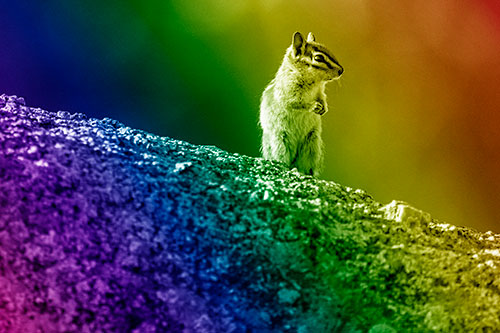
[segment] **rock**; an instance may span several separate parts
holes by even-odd
[[[394,200],[392,202],[384,206],[380,209],[384,214],[384,218],[395,221],[400,222],[412,220],[415,222],[431,222],[431,217],[429,213],[419,210],[411,206],[407,203],[402,201]]]
[[[130,128],[112,119],[99,120],[64,111],[53,113],[25,106],[24,99],[3,94],[0,98],[0,332],[276,332],[355,332],[500,331],[500,257],[499,234],[483,233],[434,220],[427,214],[400,202],[385,206],[373,200],[367,193],[301,174],[278,163],[226,152],[213,146],[199,146]]]
[[[391,326],[384,324],[378,324],[374,326],[367,332],[370,333],[397,333]]]

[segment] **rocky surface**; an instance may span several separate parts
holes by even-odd
[[[3,95],[0,99],[0,332],[365,332],[500,331],[500,236],[433,221],[429,215],[398,201],[383,207],[364,192],[300,174],[277,163],[229,153],[212,146],[198,146],[133,129],[111,119],[88,119],[84,114],[54,113],[24,106],[24,99]]]

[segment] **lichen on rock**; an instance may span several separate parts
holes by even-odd
[[[57,331],[76,332],[363,332],[500,331],[500,320],[497,310],[500,306],[500,235],[479,232],[434,220],[427,214],[400,202],[383,206],[365,192],[301,174],[278,163],[226,152],[213,146],[199,146],[130,128],[112,119],[99,120],[67,112],[50,112],[26,106],[21,97],[1,95],[0,100],[0,331],[13,332]]]

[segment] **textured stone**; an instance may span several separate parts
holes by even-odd
[[[112,119],[99,120],[63,111],[53,113],[25,106],[23,98],[1,95],[0,100],[0,332],[205,332],[355,332],[500,331],[500,235],[482,233],[433,220],[428,214],[399,202],[384,207],[363,191],[306,176],[277,163],[226,152],[213,146],[199,146],[130,128]]]

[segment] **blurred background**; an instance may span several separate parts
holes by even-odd
[[[500,3],[496,0],[307,0],[249,0],[231,1],[213,0],[29,1],[0,1],[0,93],[24,96],[28,105],[55,111],[81,112],[93,117],[112,117],[132,127],[198,144],[215,145],[226,150],[252,156],[259,156],[260,134],[258,116],[260,94],[274,75],[295,31],[314,32],[317,39],[332,51],[346,70],[341,80],[328,85],[329,111],[323,118],[326,163],[322,178],[367,191],[378,201],[404,200],[446,222],[500,233],[500,171]]]

